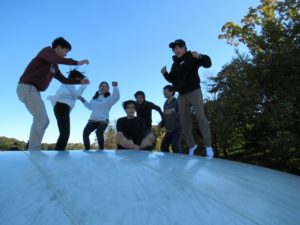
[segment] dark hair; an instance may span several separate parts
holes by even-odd
[[[70,52],[72,48],[71,44],[62,37],[58,37],[60,38],[56,38],[52,43],[52,48],[54,48],[58,46],[61,46],[61,48],[65,48],[69,49]]]
[[[172,95],[173,97],[175,94],[175,90],[173,86],[171,85],[166,85],[163,89],[163,90],[167,89],[172,92],[173,92]]]
[[[79,71],[75,69],[74,69],[70,71],[69,70],[69,74],[68,78],[72,79],[79,78],[81,81],[81,79],[85,79],[87,77],[85,76]]]
[[[145,100],[145,93],[142,91],[137,91],[134,95],[134,96],[136,99],[138,95],[142,95]]]
[[[186,52],[187,50],[187,49],[186,45],[182,44],[179,44],[175,45],[172,49],[173,51],[175,47],[178,46],[180,48],[184,48]]]
[[[184,46],[186,52],[187,50],[187,49],[185,41],[181,39],[179,39],[175,40],[176,41],[170,43],[169,46],[173,51],[176,46],[177,46],[181,48],[183,48]]]
[[[135,101],[131,100],[126,100],[128,101],[124,101],[122,105],[124,110],[126,110],[126,109],[129,104],[133,104],[135,107],[136,105]]]
[[[93,97],[93,99],[97,99],[99,97],[100,93],[98,90]],[[106,84],[108,87],[109,90],[109,84],[105,81],[103,81],[99,84],[99,88],[102,84]],[[111,95],[109,91],[105,93],[104,96],[105,98]]]

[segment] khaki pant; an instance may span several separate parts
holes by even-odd
[[[207,119],[205,115],[204,109],[203,98],[201,89],[197,89],[195,90],[190,92],[186,94],[180,95],[179,94],[178,100],[178,104],[181,124],[182,128],[183,136],[189,148],[195,145],[195,142],[193,136],[192,130],[193,120],[193,116],[191,112],[191,106],[193,106],[198,125],[204,140],[204,142],[207,147],[212,145],[211,144],[211,137],[209,124]]]
[[[19,83],[17,87],[17,94],[20,100],[20,101],[24,103],[26,107],[33,117],[33,122],[31,127],[29,141],[29,145],[28,149],[31,150],[41,150],[41,145],[44,134],[47,127],[49,123],[49,121],[45,106],[43,101],[41,98],[40,92],[32,85],[25,84]]]

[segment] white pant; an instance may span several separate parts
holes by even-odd
[[[30,132],[29,143],[29,150],[41,150],[41,145],[42,141],[45,131],[48,126],[49,122],[49,120],[44,103],[42,99],[39,91],[32,85],[25,84],[19,83],[17,87],[17,94],[21,102],[23,102],[33,117],[33,121]]]

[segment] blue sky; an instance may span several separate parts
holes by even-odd
[[[1,32],[0,39],[1,51],[0,55],[1,69],[0,81],[2,93],[0,116],[0,136],[14,137],[20,140],[27,141],[32,120],[31,116],[16,95],[16,88],[19,78],[30,61],[43,47],[49,46],[56,37],[62,36],[70,42],[73,48],[68,57],[78,60],[88,58],[91,65],[79,67],[92,82],[82,96],[90,100],[102,80],[110,83],[115,80],[119,82],[121,97],[120,101],[112,108],[109,120],[113,121],[125,114],[120,104],[127,99],[133,99],[133,94],[138,90],[143,90],[146,94],[146,99],[162,107],[165,100],[162,94],[162,89],[167,83],[161,75],[160,70],[165,64],[169,70],[172,63],[172,53],[168,46],[171,41],[180,38],[185,40],[188,48],[210,56],[214,65],[208,69],[199,69],[204,93],[207,86],[205,82],[206,78],[217,74],[225,64],[229,62],[235,54],[234,49],[223,40],[218,40],[222,25],[229,21],[239,22],[251,6],[255,7],[259,4],[259,0],[248,0],[206,1],[192,0],[188,1],[176,0],[139,0],[130,0],[124,1],[118,0],[104,1],[100,0],[72,1],[42,1],[35,0],[21,1],[13,0],[0,2],[1,11],[0,18]],[[90,116],[90,112],[78,101],[71,115],[71,134],[69,142],[82,142],[82,131]],[[54,94],[60,84],[57,80],[53,80],[48,89],[41,94],[45,102],[50,120],[50,124],[45,134],[43,142],[56,142],[58,135],[58,130],[52,107],[46,97]],[[159,113],[153,112],[153,124],[157,124],[159,120]],[[72,67],[60,65],[61,71],[65,74]]]

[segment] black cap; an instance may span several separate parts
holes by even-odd
[[[176,45],[177,46],[181,47],[186,46],[186,45],[185,41],[181,39],[179,39],[175,40],[175,41],[170,43],[169,46],[169,47],[173,49]]]

